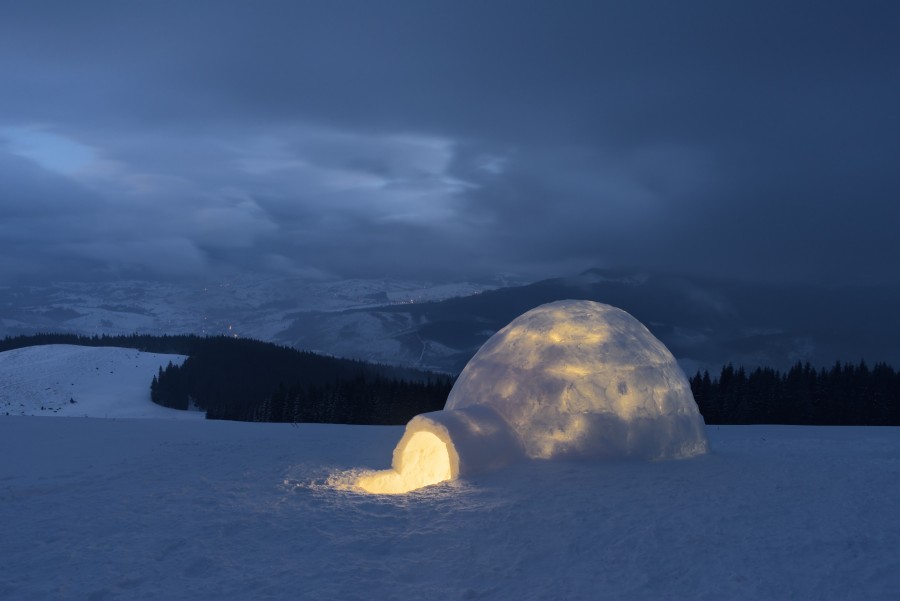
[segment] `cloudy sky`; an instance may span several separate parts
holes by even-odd
[[[761,279],[875,283],[895,281],[900,251],[900,4],[892,1],[730,2],[377,0],[304,2],[80,2],[35,0],[0,6],[0,278],[8,282],[46,279],[190,278],[252,272],[327,277],[411,277],[450,281],[509,273],[531,278],[569,274],[594,266]]]

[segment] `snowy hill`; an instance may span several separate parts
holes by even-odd
[[[373,496],[346,490],[359,468],[384,468],[403,428],[158,420],[104,420],[0,417],[0,598],[9,601],[56,599],[148,600],[463,599],[520,600],[739,600],[894,601],[900,586],[900,459],[900,428],[708,427],[712,453],[695,459],[663,462],[533,462],[400,496]]]
[[[172,362],[179,365],[186,357],[179,355],[145,353],[132,349],[62,345],[45,345],[0,352],[0,415],[43,415],[128,418],[144,417],[186,419],[196,419],[204,417],[201,413],[172,410],[152,403],[149,390],[151,380],[160,367]]]

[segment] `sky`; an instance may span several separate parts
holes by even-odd
[[[511,274],[531,279],[572,274],[593,267],[776,281],[897,285],[900,213],[900,4],[890,1],[743,2],[339,0],[300,2],[79,2],[38,0],[0,5],[0,279],[8,283],[58,280],[195,279],[246,273],[322,278],[395,277],[452,281]]]

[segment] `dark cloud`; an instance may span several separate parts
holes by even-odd
[[[897,112],[900,11],[893,3],[549,2],[335,2],[196,3],[46,2],[6,6],[0,24],[0,216],[0,277],[178,277],[249,270],[335,276],[473,277],[511,271],[538,277],[598,265],[736,275],[754,279],[803,279],[848,282],[892,281],[900,246],[893,229],[900,220],[900,116]]]

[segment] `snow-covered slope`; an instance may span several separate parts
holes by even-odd
[[[141,417],[193,419],[204,417],[201,413],[173,410],[151,403],[149,389],[151,380],[160,367],[170,363],[180,364],[186,357],[179,355],[145,353],[132,349],[62,345],[45,345],[0,352],[0,415],[45,415],[128,418]]]
[[[751,600],[768,599],[894,601],[900,588],[900,428],[709,427],[710,455],[673,462],[531,462],[401,496],[373,496],[345,490],[361,467],[382,468],[403,428],[156,420],[107,420],[0,416],[0,598],[9,601],[57,599],[148,600],[446,599],[541,600]]]

